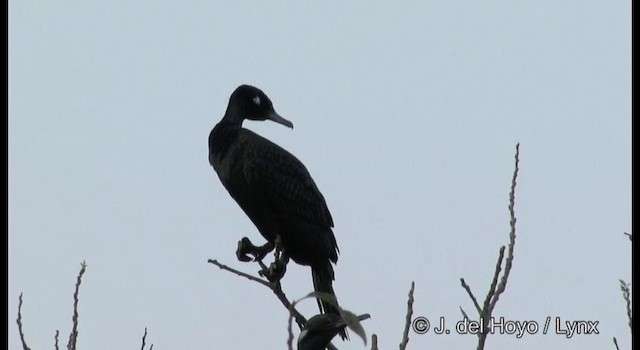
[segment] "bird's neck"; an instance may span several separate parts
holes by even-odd
[[[236,139],[241,129],[241,125],[232,123],[230,123],[223,118],[214,128],[210,133],[208,142],[209,144],[209,163],[214,166],[222,161],[230,147]]]
[[[230,131],[236,131],[242,128],[242,121],[229,120],[224,118],[215,126],[219,129],[222,129]]]
[[[225,126],[235,128],[241,128],[243,122],[245,118],[244,117],[245,112],[235,104],[229,104],[223,118],[222,117],[221,123],[225,123]]]

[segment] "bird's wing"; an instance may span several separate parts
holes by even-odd
[[[243,171],[246,179],[252,190],[261,193],[274,211],[283,216],[294,216],[320,228],[327,229],[333,227],[333,221],[325,200],[304,165],[294,156],[279,146],[255,134],[258,138],[252,137],[251,142],[246,144]]]

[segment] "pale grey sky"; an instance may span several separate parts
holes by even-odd
[[[394,349],[400,340],[410,282],[416,280],[414,315],[460,321],[459,305],[471,314],[473,307],[458,280],[463,276],[479,296],[489,287],[499,247],[508,242],[508,195],[516,142],[521,142],[521,169],[517,193],[518,238],[511,279],[493,315],[513,320],[533,320],[542,324],[547,316],[599,322],[599,335],[578,335],[570,339],[560,335],[490,335],[486,349],[611,349],[614,335],[625,348],[631,343],[618,278],[631,279],[631,249],[623,232],[631,230],[631,1],[497,1],[487,2],[419,1],[403,3],[353,2],[326,5],[288,2],[68,1],[9,1],[9,349],[21,347],[15,322],[19,292],[24,292],[23,318],[28,344],[35,349],[52,348],[56,328],[66,338],[70,330],[73,286],[82,260],[89,264],[80,292],[78,349],[138,348],[145,326],[155,349],[285,349],[287,313],[268,290],[205,263],[211,257],[253,274],[257,267],[235,261],[236,242],[244,235],[259,243],[263,239],[222,186],[207,159],[207,135],[223,115],[230,93],[243,82],[263,88],[280,114],[295,123],[293,131],[273,123],[245,122],[246,126],[289,150],[305,163],[330,206],[340,251],[334,287],[342,305],[355,312],[372,314],[364,328],[379,335],[380,349]],[[475,336],[412,334],[409,349],[475,348]],[[310,270],[291,264],[283,283],[289,298],[299,298],[312,290]],[[300,309],[308,317],[318,312],[315,302],[307,300]],[[342,349],[363,349],[362,343],[355,338],[349,343],[335,342]]]

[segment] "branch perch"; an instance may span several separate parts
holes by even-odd
[[[399,350],[405,350],[409,340],[408,334],[412,319],[413,310],[414,296],[413,298],[415,283],[412,281],[410,290],[408,295],[407,306],[407,311],[405,321],[405,325],[401,342],[399,346]]]
[[[26,343],[23,331],[23,326],[22,322],[21,309],[23,300],[22,299],[23,294],[21,293],[19,297],[18,314],[17,318],[17,322],[20,338],[22,344],[23,350],[31,350]]]
[[[460,278],[461,284],[471,299],[479,315],[480,319],[484,321],[485,327],[482,332],[478,334],[478,343],[477,350],[483,350],[485,344],[489,329],[487,325],[490,319],[501,294],[505,291],[509,275],[511,271],[516,237],[516,219],[514,207],[515,207],[515,191],[517,183],[517,178],[519,170],[519,142],[516,146],[515,161],[515,168],[513,173],[509,195],[509,203],[508,207],[510,216],[510,226],[509,241],[504,271],[502,271],[502,263],[504,259],[505,249],[504,245],[500,248],[498,260],[496,264],[494,275],[490,287],[481,309],[478,302],[464,278]],[[462,314],[467,318],[465,314],[461,307]],[[500,278],[500,272],[504,273]]]
[[[250,280],[268,288],[275,294],[279,301],[283,304],[293,318],[295,318],[297,324],[300,329],[306,324],[307,320],[295,307],[288,299],[282,290],[280,282],[273,283],[230,267],[217,261],[216,259],[208,259],[208,263],[215,265],[221,269]],[[331,350],[337,350],[337,348],[332,344],[330,342],[327,348]],[[262,261],[258,261],[264,271],[266,267]],[[291,335],[291,330],[289,325],[289,331]]]

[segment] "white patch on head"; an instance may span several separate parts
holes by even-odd
[[[254,104],[259,106],[261,102],[261,100],[259,96],[255,96],[252,101],[254,102]]]

